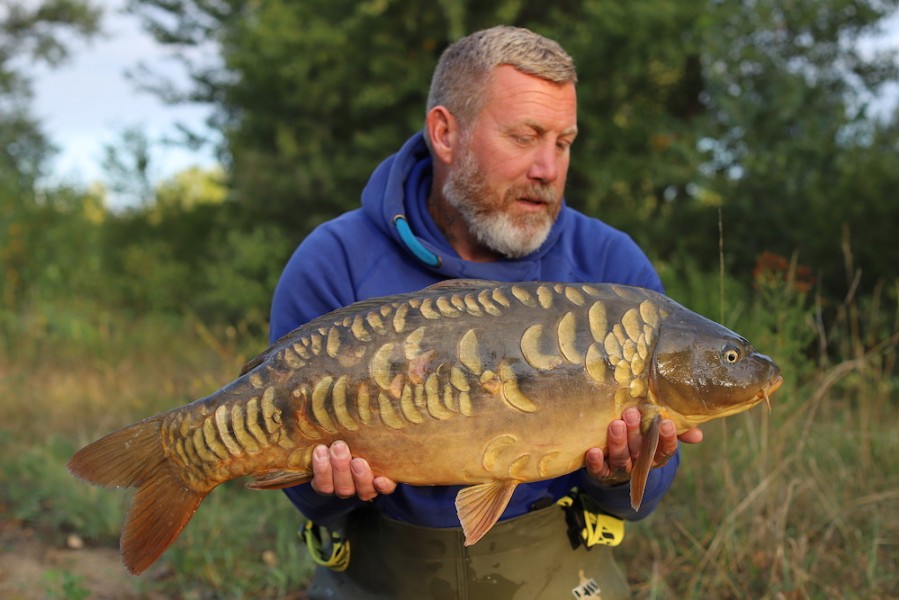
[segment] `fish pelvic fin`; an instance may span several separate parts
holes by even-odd
[[[644,432],[640,454],[631,472],[630,491],[631,505],[634,510],[640,510],[650,471],[652,467],[659,441],[662,416],[656,413],[649,422],[648,429]]]
[[[247,484],[248,488],[259,490],[267,490],[282,489],[306,483],[312,480],[312,471],[272,471],[266,473],[254,476],[254,481]]]
[[[464,546],[471,546],[479,540],[492,528],[504,511],[518,483],[516,480],[497,480],[463,488],[458,492],[455,503],[458,515],[465,537]]]
[[[163,449],[160,431],[162,418],[154,417],[112,433],[78,451],[68,462],[68,469],[75,476],[90,483],[106,487],[138,487],[129,507],[120,539],[120,550],[124,565],[130,573],[137,575],[149,568],[175,540],[194,514],[208,492],[190,489],[178,475]]]

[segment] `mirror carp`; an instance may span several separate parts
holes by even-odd
[[[747,410],[770,396],[784,381],[776,364],[735,333],[656,292],[624,285],[539,282],[516,283],[452,280],[416,292],[362,301],[326,314],[290,332],[247,365],[238,378],[207,397],[120,429],[78,451],[67,464],[73,475],[99,486],[136,488],[123,528],[120,553],[129,572],[141,574],[174,542],[209,492],[225,481],[250,475],[252,489],[277,489],[305,483],[312,478],[311,459],[314,446],[344,439],[354,455],[366,458],[375,474],[412,485],[464,485],[455,502],[467,545],[477,542],[500,518],[517,484],[562,476],[584,466],[586,449],[605,446],[608,424],[631,405],[641,409],[644,446],[631,476],[631,504],[639,509],[663,418],[672,419],[679,433],[704,422]]]

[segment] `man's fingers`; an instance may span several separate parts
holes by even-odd
[[[338,440],[329,447],[321,444],[314,449],[312,457],[313,478],[311,482],[312,488],[317,492],[324,495],[335,495],[341,498],[357,497],[365,501],[371,500],[380,494],[394,493],[397,483],[385,477],[374,477],[370,466],[364,458],[353,458],[346,443]]]
[[[688,430],[679,436],[680,441],[687,443],[694,444],[699,443],[703,441],[703,433],[701,429],[697,427]]]
[[[663,466],[673,456],[676,451],[678,443],[676,428],[673,422],[666,419],[660,424],[660,435],[659,442],[654,460],[655,466]]]
[[[607,478],[610,474],[610,470],[606,462],[602,449],[598,448],[592,448],[587,451],[585,458],[586,468],[589,475],[597,479]]]
[[[348,447],[343,441],[335,441],[330,448],[330,459],[333,481],[334,494],[342,498],[348,498],[356,495],[355,483],[350,468],[351,455]]]
[[[628,428],[625,421],[619,419],[612,422],[609,427],[608,446],[608,453],[607,460],[610,470],[610,476],[617,476],[629,473],[631,469],[631,457],[628,438],[629,436]]]
[[[394,492],[397,486],[397,483],[383,476],[379,476],[374,478],[372,482],[375,490],[380,494],[390,494]]]
[[[328,447],[324,445],[317,445],[313,451],[312,462],[313,471],[312,488],[317,492],[324,495],[330,495],[334,493],[334,489],[332,472],[330,460],[330,455]]]
[[[640,431],[641,415],[639,411],[635,408],[629,408],[623,412],[622,418],[626,426],[627,432],[628,459],[635,459],[639,456],[642,444],[642,435]]]
[[[356,495],[363,501],[368,501],[379,495],[373,484],[373,477],[371,469],[366,460],[361,458],[353,458],[350,463],[350,467],[354,483]]]

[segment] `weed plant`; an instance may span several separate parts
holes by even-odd
[[[757,274],[754,290],[741,290],[730,281],[724,295],[728,302],[715,312],[708,299],[718,279],[694,271],[686,279],[667,280],[669,293],[687,306],[705,306],[707,316],[726,315],[722,320],[780,363],[786,382],[773,397],[770,414],[764,407],[703,426],[706,441],[696,446],[682,445],[682,463],[675,486],[651,518],[628,526],[629,537],[619,551],[639,598],[834,598],[883,599],[899,597],[899,438],[894,431],[899,413],[896,392],[895,348],[899,339],[896,307],[887,308],[880,293],[862,300],[848,294],[844,304],[831,310],[830,328],[823,327],[822,303],[795,282],[795,262],[776,278]]]
[[[235,377],[250,355],[241,348],[265,349],[265,339],[247,339],[241,329],[211,330],[193,316],[150,315],[139,318],[105,312],[88,305],[59,307],[34,304],[26,313],[4,319],[7,334],[14,333],[17,341],[0,350],[0,417],[5,426],[0,432],[0,517],[36,529],[49,543],[62,547],[67,535],[74,533],[91,545],[116,546],[131,491],[102,489],[76,480],[66,471],[65,464],[77,448],[115,429],[208,394]],[[284,598],[302,588],[311,564],[296,536],[302,518],[281,493],[246,490],[240,482],[230,482],[211,494],[171,550],[141,578],[134,578],[135,593],[157,593],[164,597],[231,598]],[[58,570],[48,568],[47,577],[57,595],[75,584],[74,573],[61,580]]]

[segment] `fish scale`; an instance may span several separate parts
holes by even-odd
[[[467,545],[477,542],[501,516],[514,489],[519,483],[561,476],[582,467],[587,449],[605,446],[608,424],[630,405],[641,409],[644,446],[631,478],[632,506],[639,509],[663,418],[672,419],[679,433],[707,420],[747,409],[767,397],[783,382],[774,363],[734,333],[651,290],[611,284],[513,283],[449,281],[418,292],[359,302],[315,319],[279,340],[245,367],[239,378],[209,396],[115,432],[80,450],[68,463],[76,476],[100,485],[124,485],[138,488],[122,533],[122,557],[130,572],[141,573],[173,542],[207,494],[224,481],[249,475],[257,489],[274,489],[309,482],[313,448],[344,439],[355,456],[365,457],[374,473],[412,485],[464,485],[455,502]],[[148,519],[158,519],[160,530],[146,537],[137,532],[149,531]],[[725,347],[740,359],[731,364],[722,358]]]

